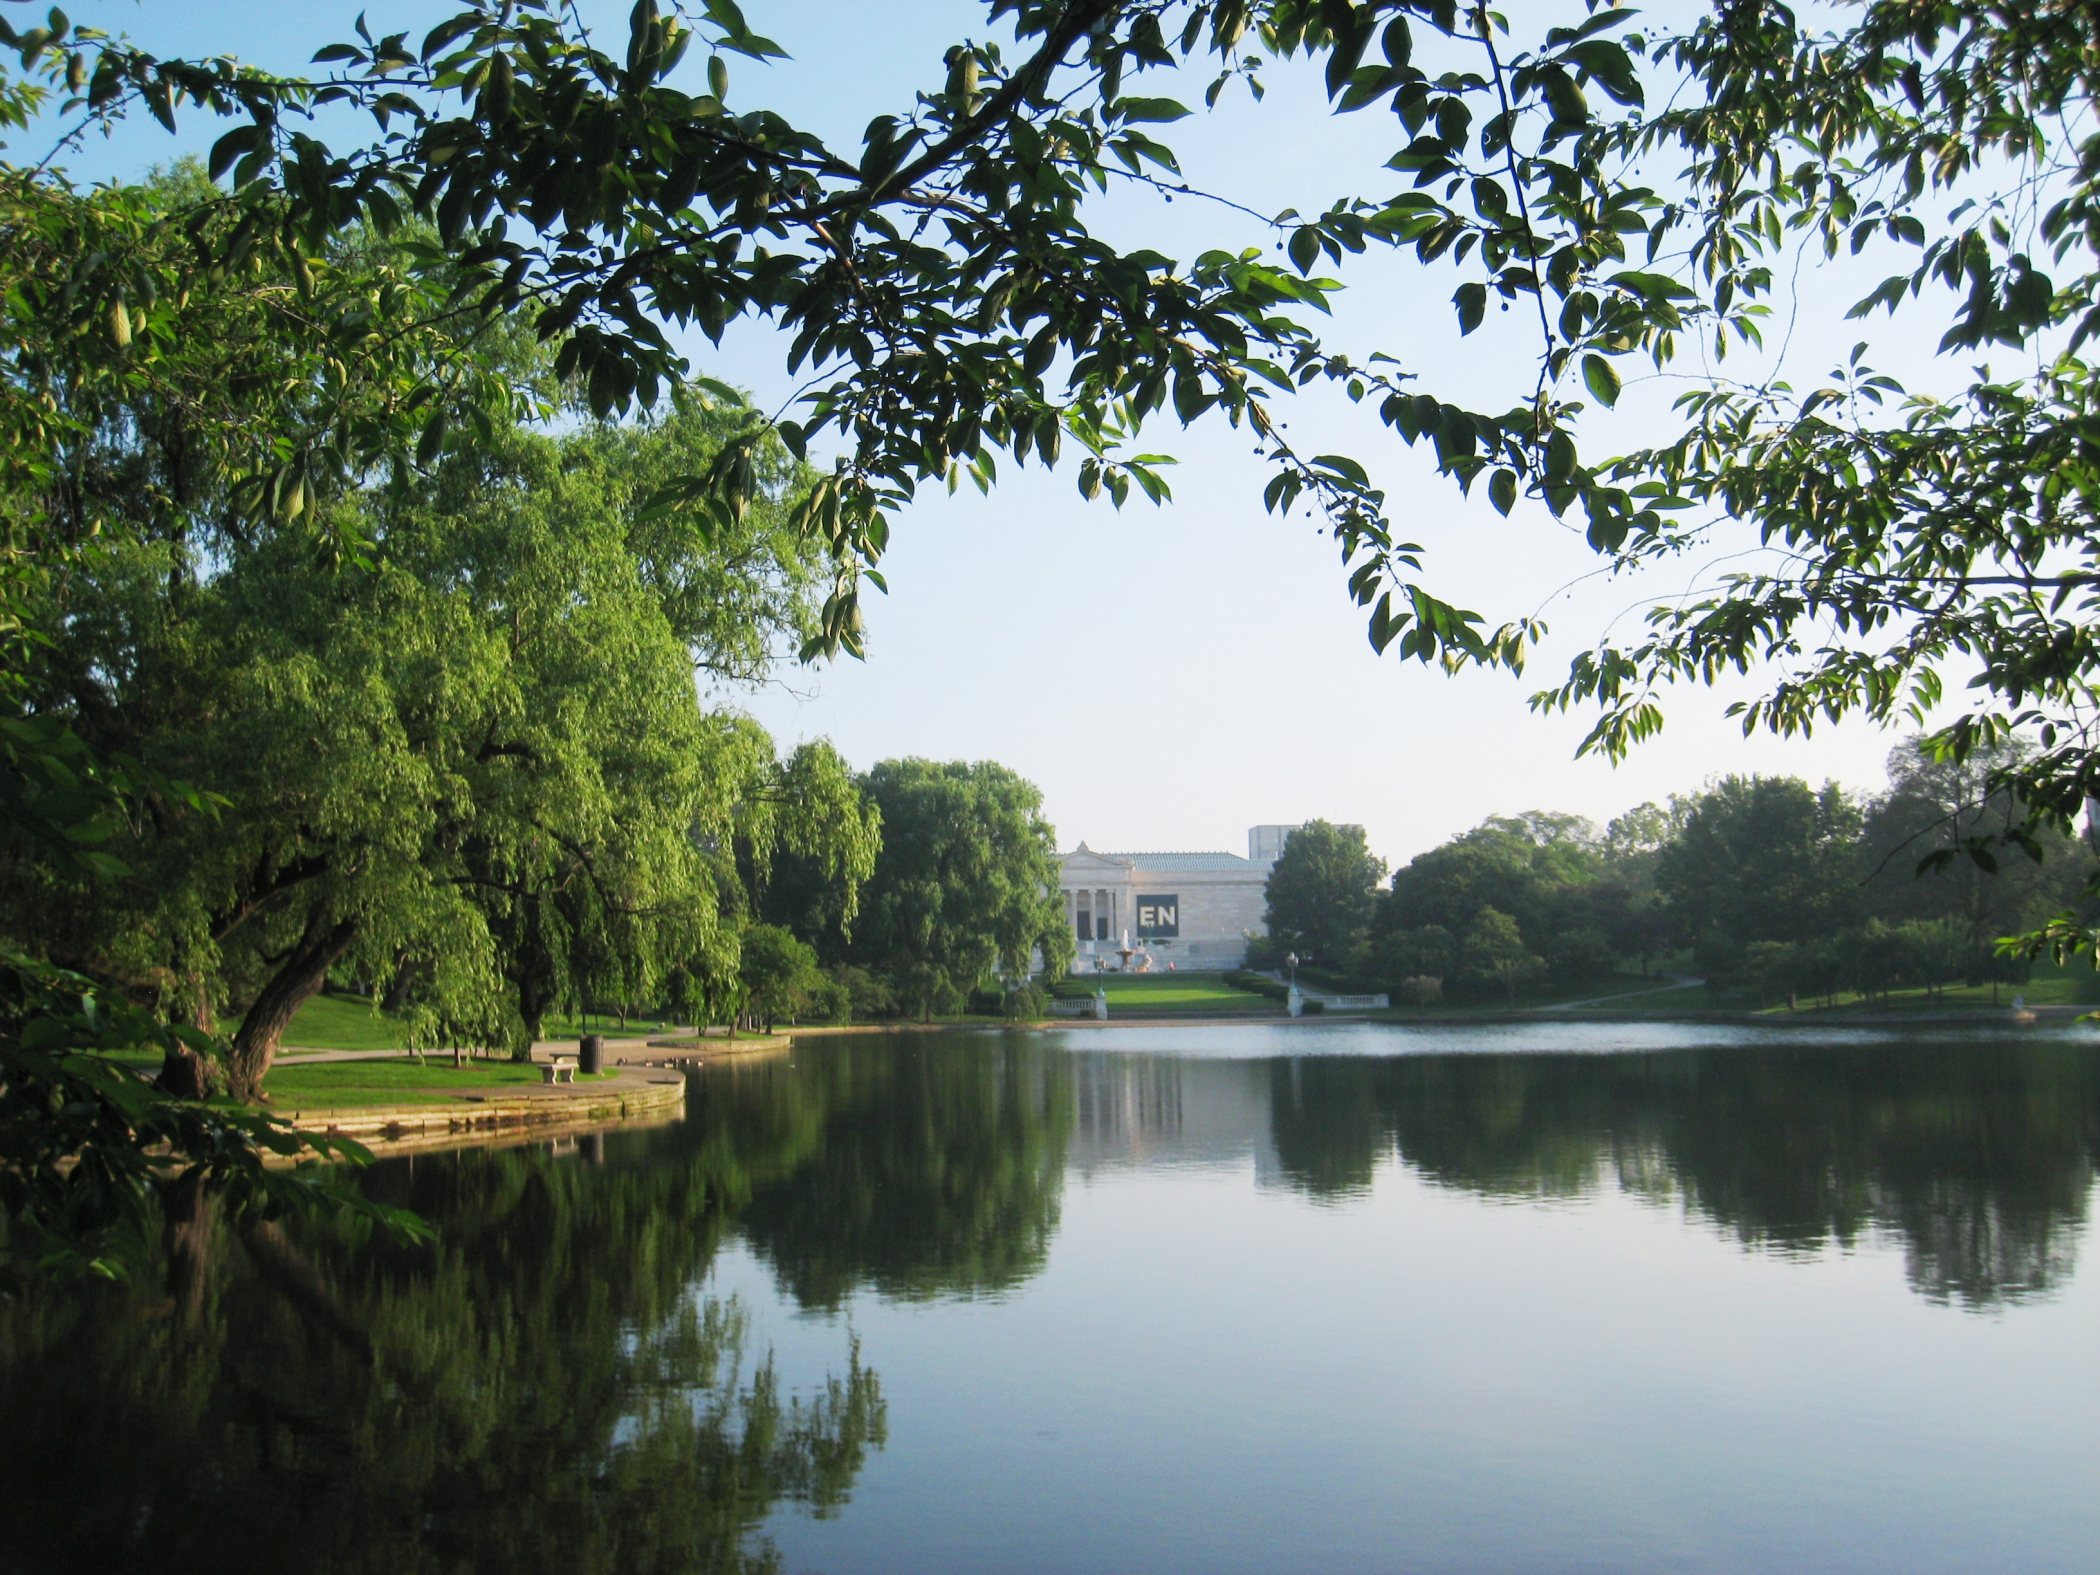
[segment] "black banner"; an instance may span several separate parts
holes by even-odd
[[[1179,894],[1138,894],[1135,901],[1136,923],[1134,934],[1141,939],[1174,939],[1179,937]]]

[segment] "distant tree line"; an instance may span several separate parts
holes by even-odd
[[[1359,828],[1313,822],[1293,835],[1269,880],[1267,963],[1293,950],[1320,976],[1387,991],[1403,1002],[1513,999],[1523,989],[1569,990],[1672,958],[1718,987],[1748,994],[1761,1004],[1962,984],[2011,984],[2026,978],[2027,963],[1995,944],[2079,906],[2096,860],[2073,835],[2026,830],[2025,808],[1991,783],[2006,763],[1986,753],[1951,763],[1912,740],[1891,753],[1886,790],[1860,801],[1832,782],[1818,789],[1792,777],[1729,776],[1663,804],[1642,804],[1599,829],[1580,816],[1543,812],[1497,817],[1412,859],[1385,882]]]

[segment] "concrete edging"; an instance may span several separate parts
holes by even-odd
[[[649,1078],[623,1072],[606,1083],[489,1094],[462,1094],[436,1102],[385,1106],[321,1107],[273,1112],[300,1128],[322,1135],[352,1138],[378,1154],[476,1141],[493,1134],[530,1132],[649,1119],[678,1119],[684,1112],[687,1086],[683,1077]]]

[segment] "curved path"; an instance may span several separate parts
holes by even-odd
[[[1614,1005],[1623,1002],[1700,986],[1707,982],[1703,977],[1685,976],[1671,976],[1671,982],[1657,986],[1592,998],[1551,1003],[1520,1009],[1531,1012],[1541,1012],[1584,1007]]]

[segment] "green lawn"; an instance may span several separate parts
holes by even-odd
[[[1612,1016],[1665,1018],[1689,1012],[1742,1011],[1752,1008],[1754,1002],[1720,995],[1704,986],[1674,987],[1666,976],[1614,973],[1595,976],[1575,987],[1521,988],[1513,999],[1498,993],[1453,1000],[1449,997],[1425,1007],[1409,1006],[1396,999],[1389,1017],[1400,1022],[1427,1016],[1441,1017],[1494,1016],[1519,1011],[1566,1009]]]
[[[335,1050],[407,1049],[407,1026],[401,1020],[376,1011],[370,1003],[355,997],[319,994],[306,1002],[297,1012],[283,1035],[282,1043],[289,1047]]]
[[[1075,975],[1072,980],[1090,992],[1097,985],[1105,991],[1112,1017],[1120,1011],[1203,1012],[1232,1011],[1281,1012],[1281,1005],[1254,993],[1225,985],[1220,974],[1178,973]]]
[[[438,1102],[461,1093],[538,1085],[544,1081],[541,1066],[494,1059],[470,1060],[462,1067],[453,1067],[449,1052],[438,1052],[421,1065],[409,1057],[320,1062],[279,1059],[264,1080],[271,1102],[281,1110]],[[159,1066],[158,1052],[124,1051],[111,1053],[108,1058],[146,1071]],[[576,1078],[579,1083],[601,1082],[615,1074],[605,1072]]]
[[[1871,999],[1847,993],[1838,996],[1833,1007],[1802,1000],[1795,1014],[1826,1010],[1863,1011],[1885,1010],[2010,1010],[2014,996],[2022,997],[2027,1006],[2100,1007],[2100,975],[2089,964],[2075,963],[2063,968],[2052,963],[2037,964],[2030,978],[2022,984],[1999,984],[1994,999],[1991,985],[1949,984],[1934,992],[1921,987],[1901,989]],[[1789,1015],[1786,1007],[1773,1007],[1769,1015]]]
[[[728,1033],[716,1031],[698,1035],[690,1034],[661,1041],[662,1048],[671,1049],[706,1049],[738,1044],[759,1044],[768,1043],[786,1045],[796,1032],[810,1028],[832,1026],[827,1024],[796,1025],[781,1021],[773,1034],[740,1030]]]
[[[459,1093],[540,1085],[544,1079],[540,1066],[502,1061],[471,1061],[456,1070],[447,1057],[420,1065],[406,1058],[300,1064],[278,1062],[264,1082],[272,1104],[281,1109],[310,1109],[440,1102]],[[577,1078],[579,1084],[603,1081],[614,1074],[602,1073]]]

